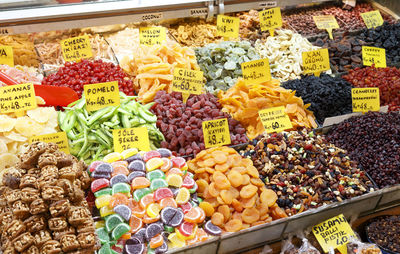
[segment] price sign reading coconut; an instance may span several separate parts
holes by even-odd
[[[379,88],[352,88],[352,102],[353,112],[362,112],[375,111],[379,111],[380,109],[380,105]]]
[[[226,38],[238,38],[239,36],[239,25],[240,21],[239,18],[227,16],[225,15],[218,15],[217,18],[217,35]]]
[[[313,19],[318,29],[323,29],[327,30],[330,39],[333,39],[333,37],[332,33],[333,29],[338,29],[339,27],[339,26],[336,19],[333,15],[323,15],[319,16],[313,16]]]
[[[86,103],[86,107],[87,111],[94,111],[109,106],[116,106],[120,105],[120,98],[119,94],[118,81],[113,81],[111,82],[101,83],[86,85],[84,85],[84,92]]]
[[[329,54],[328,49],[324,48],[326,49],[313,50],[315,51],[302,52],[303,68],[304,73],[314,73],[315,76],[319,76],[321,72],[325,71],[330,70]]]
[[[152,46],[150,45],[161,45],[166,39],[166,28],[164,27],[141,27],[140,26],[139,31],[140,44]]]
[[[263,124],[264,128],[267,133],[280,132],[292,128],[292,124],[288,116],[285,112],[285,108],[282,106],[278,107],[276,107],[265,109],[258,111],[259,115],[260,118]]]
[[[266,57],[266,59],[257,60],[246,62],[241,64],[242,74],[243,72],[243,78],[247,85],[248,84],[252,84],[266,82],[270,80],[271,80],[271,75],[270,70],[269,61]]]
[[[383,25],[384,21],[379,10],[374,10],[376,11],[372,11],[363,13],[360,14],[367,28],[369,29],[377,27]]]
[[[7,113],[16,112],[20,111],[33,109],[37,107],[36,99],[35,95],[34,86],[32,83],[28,83],[24,84],[15,85],[0,87],[0,113]]]
[[[113,136],[114,150],[120,153],[125,150],[133,148],[136,148],[141,151],[150,151],[150,143],[149,139],[148,130],[146,127],[139,127],[135,128],[113,129]]]
[[[362,51],[363,65],[368,66],[375,65],[375,67],[380,68],[385,68],[386,66],[386,52],[384,48],[370,47],[366,46],[362,46]]]
[[[282,22],[281,11],[280,7],[277,7],[269,9],[259,12],[260,26],[261,30],[264,31],[269,30],[271,36],[274,36],[274,29],[277,28],[282,27]]]
[[[13,48],[10,46],[0,46],[0,64],[4,64],[10,66],[10,67],[14,67],[14,63]]]
[[[174,68],[174,73],[172,87],[172,91],[181,92],[183,97],[183,102],[186,103],[187,99],[188,98],[190,94],[194,94],[198,95],[202,93],[204,81],[203,78],[203,72],[201,71],[190,70],[181,68]]]
[[[31,143],[39,141],[47,143],[54,143],[58,146],[60,150],[68,154],[69,154],[69,148],[68,139],[66,133],[67,132],[59,132],[55,133],[43,135],[31,137],[29,139],[29,143]]]
[[[208,148],[220,146],[227,145],[231,144],[231,142],[228,122],[227,118],[222,118],[224,119],[219,119],[207,121],[203,121],[202,123],[202,127],[204,138],[205,147]]]
[[[65,61],[76,61],[80,59],[90,58],[93,57],[92,50],[90,42],[88,35],[83,35],[85,36],[80,36],[66,39],[60,41],[63,57]]]

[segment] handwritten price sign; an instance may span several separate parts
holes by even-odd
[[[379,88],[352,88],[352,98],[353,112],[362,112],[375,111],[379,111],[380,109],[380,105]]]
[[[377,27],[383,25],[384,21],[381,15],[379,10],[374,10],[376,11],[372,11],[360,14],[363,19],[364,22],[368,29]]]
[[[271,78],[270,68],[269,61],[268,59],[263,59],[259,60],[256,60],[243,63],[241,65],[244,81],[248,84],[255,84],[269,81]]]
[[[20,111],[33,109],[37,107],[34,88],[33,84],[29,83],[25,83],[27,84],[23,84],[8,86],[0,87],[0,113],[7,113],[16,112]]]
[[[120,105],[120,101],[119,90],[117,80],[112,82],[101,83],[86,85],[84,85],[84,92],[86,103],[86,109],[89,111],[94,111],[109,106],[116,106]]]
[[[227,145],[231,144],[230,134],[229,129],[228,120],[225,118],[221,119],[207,121],[202,121],[202,126],[204,138],[205,147],[208,148],[219,146]]]
[[[282,27],[282,22],[281,11],[280,7],[277,7],[269,9],[259,12],[260,26],[261,30],[264,31],[269,30],[272,37],[274,34],[274,29],[277,28]]]
[[[280,132],[292,128],[292,124],[288,116],[285,112],[285,108],[282,106],[278,107],[276,107],[265,109],[259,111],[259,116],[263,124],[264,128],[267,133]]]
[[[65,39],[60,42],[63,56],[65,61],[75,61],[81,59],[89,58],[93,57],[92,50],[90,42],[88,35],[83,35],[85,36],[81,36]]]
[[[238,38],[239,36],[239,25],[240,21],[239,18],[227,16],[225,15],[218,15],[217,18],[217,35],[220,36],[227,38]]]
[[[313,50],[315,51],[302,52],[303,67],[304,73],[313,73],[316,75],[314,76],[319,76],[321,72],[326,71],[330,69],[329,54],[328,49],[324,48],[326,49]]]
[[[363,65],[368,66],[375,64],[375,67],[380,68],[385,68],[386,66],[386,52],[384,48],[370,47],[366,46],[362,46],[362,51]]]
[[[150,151],[150,143],[149,139],[148,130],[146,127],[139,127],[135,128],[113,129],[113,136],[114,150],[120,153],[125,150],[133,148],[136,148],[141,151]]]

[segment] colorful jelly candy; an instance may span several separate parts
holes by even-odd
[[[143,227],[143,223],[141,219],[134,215],[132,215],[129,221],[129,226],[131,227],[131,231],[129,232],[134,233],[139,232],[137,231]]]
[[[102,173],[106,173],[111,174],[113,170],[113,168],[111,164],[109,163],[103,163],[101,164],[100,164],[96,167],[95,172]]]
[[[97,197],[104,195],[111,195],[112,193],[112,189],[110,188],[106,188],[99,190],[94,193],[94,196]]]
[[[151,190],[148,188],[144,188],[140,189],[136,189],[133,193],[133,196],[136,201],[139,202],[141,198],[145,196],[146,195],[151,193]]]
[[[118,183],[128,183],[128,179],[126,175],[122,174],[120,174],[113,176],[110,180],[110,185],[113,186]]]
[[[159,201],[160,208],[162,209],[166,207],[172,207],[177,208],[177,204],[174,198],[172,197],[166,197],[168,198],[163,198],[163,199]]]
[[[173,163],[173,166],[181,169],[186,165],[186,160],[184,158],[180,157],[173,157],[175,158],[171,158],[171,162]]]
[[[157,218],[155,217],[159,216],[160,210],[161,210],[159,204],[155,203],[151,203],[153,204],[149,204],[146,210],[147,215],[152,218]]]
[[[122,158],[125,159],[126,159],[137,154],[138,153],[138,149],[136,148],[131,148],[126,150],[125,150],[122,152],[121,153]]]
[[[169,186],[171,186],[179,188],[182,186],[183,181],[181,176],[177,174],[169,174],[166,179],[167,182]]]
[[[151,181],[150,188],[153,192],[154,191],[159,188],[168,187],[168,183],[163,179],[158,178]]]
[[[146,162],[153,158],[161,158],[161,154],[158,151],[154,150],[152,151],[151,151],[144,153],[143,158],[144,161]]]
[[[185,245],[185,241],[179,238],[176,233],[173,233],[168,236],[168,240],[170,241],[173,246],[174,247],[178,248],[180,247],[184,247]]]
[[[195,225],[195,224],[184,221],[183,224],[182,222],[178,229],[181,234],[185,236],[190,236],[194,233]]]
[[[189,189],[193,188],[196,183],[195,182],[193,178],[191,178],[187,173],[186,176],[185,176],[181,187],[183,187]]]
[[[155,201],[159,201],[165,198],[172,197],[173,197],[173,195],[172,190],[171,190],[168,188],[161,188],[157,189],[154,193],[154,199]]]
[[[148,171],[152,171],[159,168],[163,165],[164,165],[164,161],[160,158],[152,158],[146,162],[145,167],[146,165],[146,170]]]
[[[94,180],[91,184],[91,191],[94,193],[102,189],[110,186],[110,184],[109,180],[102,178],[103,179],[98,179]]]
[[[191,203],[187,202],[187,203],[179,205],[179,206],[182,210],[184,214],[185,214],[190,211],[191,208],[192,210],[193,205]]]
[[[161,158],[163,162],[163,164],[160,168],[161,171],[166,172],[170,169],[171,169],[173,165],[171,161],[172,160],[170,160],[167,158]]]
[[[128,205],[129,201],[128,196],[127,198],[126,194],[120,193],[116,193],[112,195],[108,206],[111,208],[113,208],[117,206],[122,204],[124,205]]]
[[[129,163],[128,168],[131,171],[139,171],[146,172],[146,170],[145,163],[141,160],[133,160],[133,161]]]
[[[95,201],[95,204],[98,209],[102,208],[100,207],[108,206],[111,198],[111,195],[102,195],[104,196],[97,197]]]
[[[155,180],[156,179],[165,179],[165,173],[158,169],[147,173],[145,177],[151,181]]]
[[[175,199],[178,205],[184,204],[188,202],[190,197],[190,193],[188,189],[184,188],[180,188],[182,189],[179,189],[178,193]]]
[[[105,229],[109,232],[110,232],[118,225],[122,223],[124,223],[124,219],[118,214],[113,214],[106,217],[105,222]]]
[[[159,234],[163,231],[163,227],[158,223],[153,223],[149,225],[148,225],[145,232],[146,239],[149,240],[155,236]]]
[[[121,238],[121,236],[130,231],[130,227],[129,225],[125,223],[120,223],[122,224],[117,225],[113,230],[111,235],[112,239],[117,240]]]
[[[131,172],[128,176],[128,182],[132,182],[133,179],[137,177],[145,177],[146,175],[146,173],[141,171],[135,171]]]
[[[221,235],[222,233],[222,232],[221,228],[220,228],[212,223],[210,219],[209,221],[207,221],[204,225],[204,229],[208,234],[218,236],[216,235]]]
[[[102,161],[94,161],[89,165],[88,170],[90,173],[94,172],[97,166],[103,163]]]
[[[112,209],[107,205],[108,206],[104,206],[100,208],[100,215],[101,217],[105,217],[114,213],[113,209]]]
[[[112,254],[110,245],[107,241],[106,243],[104,243],[100,249],[99,248],[98,254],[111,254],[111,252]]]
[[[112,186],[112,194],[117,193],[130,193],[131,188],[129,184],[125,183],[116,183],[116,184]]]
[[[104,227],[103,227],[96,229],[96,233],[98,237],[98,238],[102,245],[103,244],[108,243],[110,240],[109,234],[108,233]]]
[[[142,243],[138,243],[129,241],[133,239],[130,239],[125,242],[123,253],[130,254],[140,254],[144,253],[145,247],[146,246]]]
[[[122,205],[118,205],[113,208],[113,211],[121,216],[125,221],[129,221],[131,217],[132,213],[131,209],[126,205],[120,204]]]
[[[105,226],[105,221],[101,220],[100,221],[96,221],[95,224],[95,228],[97,229],[101,228]]]
[[[109,173],[104,172],[100,172],[94,171],[91,175],[92,178],[99,179],[103,178],[107,179],[111,178],[111,174]]]
[[[145,177],[137,177],[132,180],[131,185],[132,189],[137,190],[135,189],[140,189],[145,188],[150,186],[150,181]]]

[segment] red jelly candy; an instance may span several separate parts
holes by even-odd
[[[175,158],[171,158],[171,160],[173,164],[174,167],[181,168],[186,164],[186,160],[184,158],[180,157],[173,157]]]
[[[90,173],[94,172],[94,171],[98,165],[103,163],[105,162],[99,161],[95,161],[93,162],[89,165],[88,169]]]
[[[153,151],[146,152],[143,156],[143,160],[146,162],[152,158],[161,158],[161,154],[157,151],[153,150]]]
[[[172,197],[174,197],[172,190],[171,190],[168,188],[161,188],[157,189],[154,193],[154,201],[159,201],[165,198]]]
[[[94,193],[103,188],[105,188],[109,186],[110,185],[109,180],[108,180],[104,178],[102,178],[94,180],[91,184],[91,189],[93,193]]]
[[[195,227],[195,224],[184,221],[179,227],[178,229],[182,235],[187,236],[188,236],[192,235]]]
[[[185,215],[192,207],[191,203],[188,202],[182,205],[179,205],[179,206],[182,210]]]
[[[187,174],[186,175],[181,186],[182,187],[184,187],[188,189],[192,189],[194,187],[195,183],[194,179],[192,178]]]

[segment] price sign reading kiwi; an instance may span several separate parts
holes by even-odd
[[[10,67],[14,67],[14,63],[13,48],[10,46],[0,46],[0,64],[4,64],[10,66]]]
[[[292,124],[288,116],[285,112],[285,107],[281,106],[277,107],[269,108],[258,111],[259,115],[260,118],[263,124],[264,128],[267,133],[280,132],[292,128]]]
[[[164,27],[141,27],[140,26],[139,31],[140,44],[152,46],[150,45],[161,45],[166,39],[166,28]]]
[[[362,112],[375,111],[379,111],[380,109],[380,101],[379,88],[352,88],[352,102],[353,112]]]
[[[239,25],[240,21],[239,18],[227,16],[225,15],[218,15],[217,18],[217,35],[226,38],[238,38],[239,36]]]
[[[271,80],[271,75],[270,70],[269,61],[266,57],[265,59],[256,60],[247,62],[241,64],[242,74],[243,72],[243,78],[247,85],[248,84],[255,84],[265,82]]]
[[[208,148],[220,146],[227,145],[231,144],[231,142],[228,122],[227,118],[222,118],[224,119],[220,119],[205,121],[202,122],[202,127],[204,138],[205,147]]]
[[[150,151],[150,144],[148,130],[146,127],[139,127],[135,128],[113,129],[113,136],[114,150],[120,153],[125,150],[133,148],[136,148],[141,151]]]
[[[198,95],[202,93],[204,81],[203,78],[203,72],[201,71],[192,70],[180,68],[174,68],[174,73],[172,87],[172,91],[181,92],[183,97],[183,102],[186,103],[187,99],[188,98],[190,94],[194,94]]]
[[[380,68],[385,68],[386,66],[386,52],[384,48],[370,47],[366,46],[362,46],[362,51],[363,65],[368,66],[375,65],[375,67]]]
[[[90,42],[88,35],[86,35],[82,36],[74,37],[63,40],[60,41],[63,57],[65,61],[76,61],[80,59],[90,58],[93,57],[92,50]]]
[[[7,113],[16,112],[20,111],[33,109],[37,107],[36,97],[35,96],[34,85],[31,83],[27,83],[25,84],[21,84],[8,86],[0,87],[0,113]]]
[[[101,83],[86,85],[84,85],[84,92],[86,103],[86,107],[87,111],[94,111],[109,106],[116,106],[120,105],[120,98],[119,94],[118,81],[113,81],[111,82]]]
[[[327,30],[330,39],[333,39],[333,37],[332,33],[333,29],[338,29],[339,27],[339,26],[336,19],[333,15],[323,15],[319,16],[313,16],[313,19],[318,29],[323,29]]]
[[[43,135],[31,137],[30,136],[29,141],[30,145],[31,143],[39,141],[47,143],[54,143],[58,146],[60,150],[68,154],[70,153],[69,150],[68,138],[67,137],[66,132],[58,132],[56,133],[55,133]]]
[[[372,11],[363,13],[360,14],[367,28],[369,29],[377,27],[383,25],[384,21],[379,10],[374,10],[376,11]]]
[[[302,55],[303,65],[302,65],[304,73],[314,73],[315,76],[319,76],[321,72],[325,71],[330,70],[329,54],[328,49],[324,48],[326,49],[313,50],[315,51],[302,52]]]
[[[269,30],[271,36],[274,36],[274,29],[277,28],[282,27],[282,22],[281,11],[280,7],[277,7],[269,9],[259,12],[260,25],[261,31],[265,31]]]

